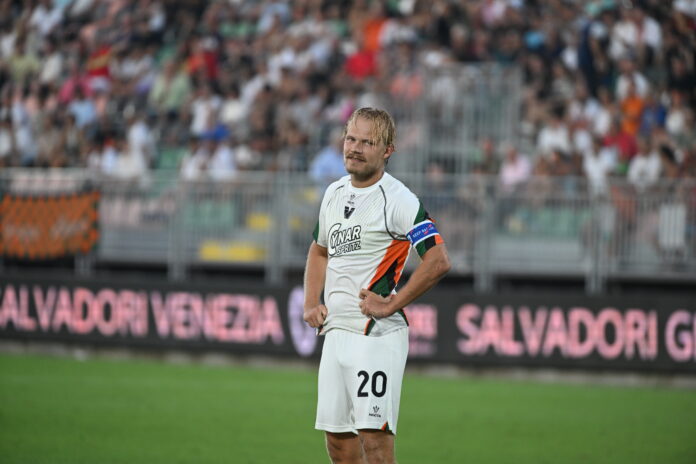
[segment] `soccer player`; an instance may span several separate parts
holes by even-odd
[[[325,337],[319,371],[316,428],[325,431],[328,453],[333,463],[394,463],[394,435],[397,429],[401,385],[408,351],[408,322],[403,308],[435,285],[450,267],[446,248],[433,222],[416,196],[399,181],[384,170],[394,151],[395,127],[392,117],[385,110],[362,108],[355,111],[347,122],[344,132],[343,155],[348,175],[328,186],[321,204],[319,218],[308,254],[305,275],[304,320]],[[412,246],[422,259],[406,284],[396,294],[395,289]],[[323,289],[324,303],[320,300]]]

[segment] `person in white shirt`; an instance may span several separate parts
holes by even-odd
[[[662,35],[659,23],[653,18],[645,14],[642,8],[638,7],[622,9],[622,20],[616,23],[612,30],[609,48],[609,54],[612,59],[618,60],[632,56],[637,56],[641,58],[641,62],[651,62],[656,53],[660,51],[662,44]]]
[[[571,121],[576,122],[581,119],[589,122],[594,120],[600,109],[600,104],[595,98],[591,96],[584,81],[578,81],[575,86],[574,98],[568,103],[568,116]]]
[[[662,165],[659,155],[656,150],[652,149],[647,139],[643,137],[637,138],[638,152],[630,162],[627,176],[630,183],[640,192],[644,191],[658,182],[661,174]]]
[[[217,121],[218,113],[222,103],[221,97],[213,93],[209,85],[204,84],[198,89],[196,97],[191,103],[191,107],[192,117],[190,129],[193,135],[199,137],[203,135],[209,128],[213,127]]]
[[[237,173],[237,169],[235,159],[235,154],[226,137],[219,137],[214,141],[212,149],[212,155],[207,165],[207,173],[210,178],[215,181],[225,181],[233,179]]]
[[[147,163],[144,155],[142,151],[139,147],[126,143],[124,148],[121,152],[113,175],[118,178],[125,180],[135,181],[144,179],[148,171]]]
[[[594,196],[601,196],[608,192],[608,186],[607,182],[608,178],[615,166],[611,159],[603,154],[601,138],[595,137],[591,148],[583,153],[583,173],[587,179],[590,193]]]
[[[155,138],[147,122],[145,114],[135,114],[130,118],[127,133],[127,141],[129,146],[138,151],[145,157],[147,164],[150,164],[155,155],[156,149],[156,143]]]
[[[593,134],[597,136],[605,136],[609,131],[613,118],[618,112],[618,110],[613,102],[609,90],[605,87],[599,87],[598,92],[599,107],[597,110],[591,123]]]
[[[567,126],[558,111],[553,111],[539,133],[537,141],[537,152],[543,156],[549,156],[553,150],[559,150],[565,153],[569,152],[571,148],[570,134]]]
[[[195,181],[202,180],[204,177],[210,155],[210,150],[206,143],[195,137],[191,139],[190,147],[188,152],[181,161],[180,170],[180,176],[182,180],[189,181]]]
[[[619,65],[620,73],[616,83],[616,90],[615,92],[617,101],[624,100],[628,95],[631,84],[632,82],[635,86],[636,94],[642,98],[645,98],[650,89],[649,83],[645,76],[638,70],[635,61],[632,59],[627,58],[620,60]]]

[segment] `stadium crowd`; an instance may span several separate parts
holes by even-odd
[[[336,131],[356,107],[371,103],[375,91],[417,102],[425,86],[420,70],[455,63],[494,62],[522,67],[524,78],[522,128],[533,149],[528,153],[502,140],[484,140],[470,165],[473,172],[495,175],[510,188],[534,175],[585,175],[594,189],[602,191],[609,176],[625,176],[641,191],[662,178],[696,178],[696,0],[547,0],[359,0],[351,1],[299,0],[287,2],[269,0],[187,1],[157,0],[0,0],[0,166],[85,167],[116,178],[137,178],[158,167],[176,167],[184,179],[230,180],[239,170],[275,170],[308,171],[321,182],[344,173]]]

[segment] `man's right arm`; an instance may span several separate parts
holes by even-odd
[[[305,271],[304,280],[304,319],[311,327],[318,328],[323,324],[328,314],[328,311],[325,305],[321,304],[320,298],[325,282],[328,259],[327,249],[319,245],[314,240],[309,249]]]

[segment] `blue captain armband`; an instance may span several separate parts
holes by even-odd
[[[412,246],[416,246],[417,245],[425,240],[430,237],[439,236],[439,233],[434,223],[429,220],[425,220],[415,225],[406,235]]]

